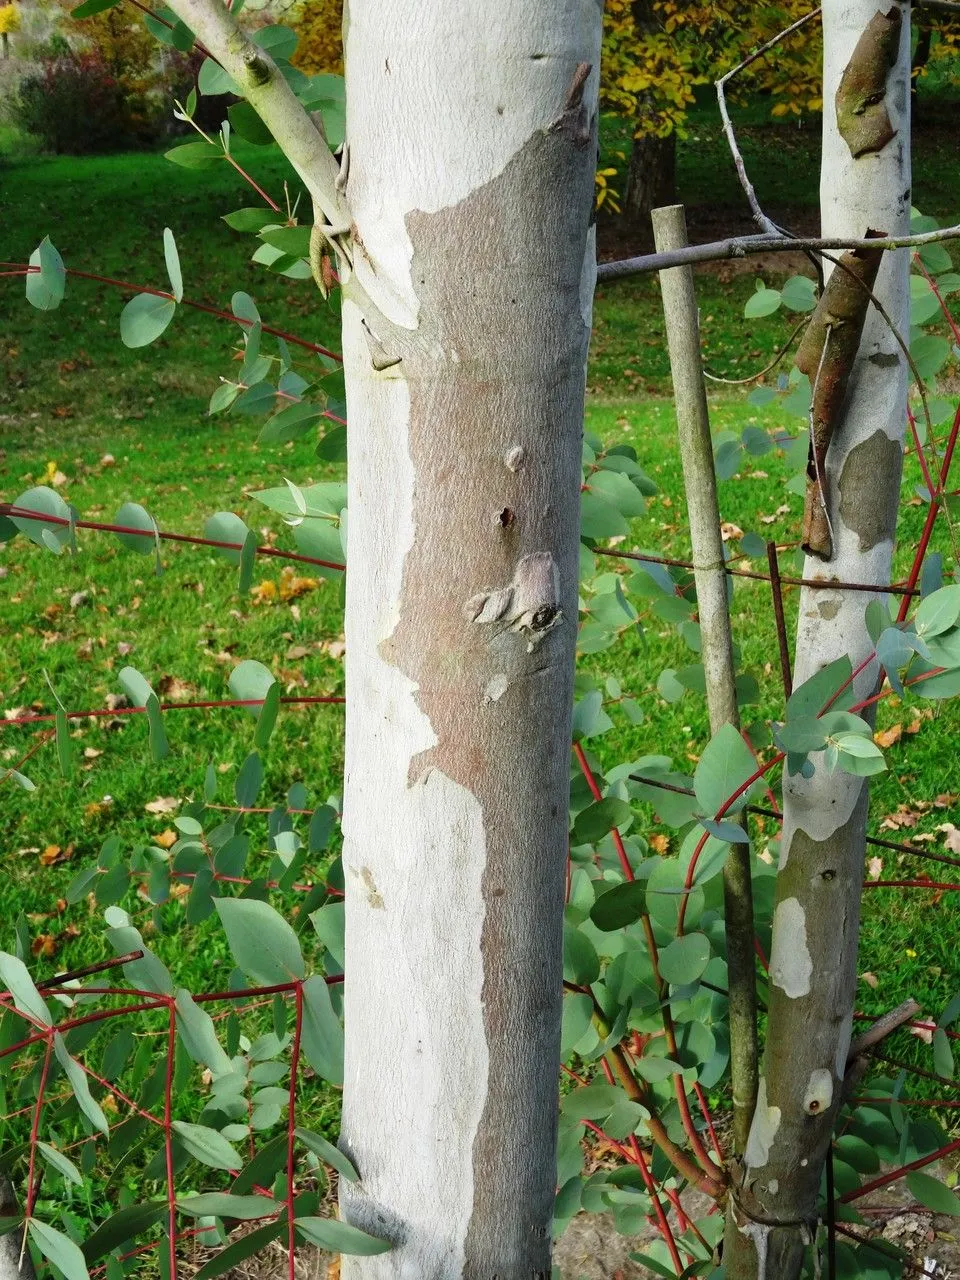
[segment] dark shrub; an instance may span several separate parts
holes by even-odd
[[[91,51],[59,53],[22,81],[14,108],[15,121],[27,132],[37,137],[45,147],[58,153],[80,154],[123,150],[151,144],[158,136],[158,110],[148,99],[129,95],[98,53]]]

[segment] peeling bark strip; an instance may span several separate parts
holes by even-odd
[[[463,0],[455,6],[352,0],[346,25],[347,127],[351,159],[346,193],[355,222],[354,277],[344,289],[344,350],[349,410],[350,566],[347,578],[347,719],[344,859],[346,890],[346,1051],[342,1143],[361,1171],[361,1182],[340,1188],[344,1219],[396,1242],[390,1254],[343,1258],[343,1280],[545,1280],[550,1274],[573,660],[576,634],[581,436],[593,266],[588,230],[592,210],[600,17],[598,0],[538,0],[520,7],[503,0]],[[394,363],[374,361],[367,325]],[[362,872],[372,877],[382,906],[370,906]]]
[[[821,1175],[847,1063],[855,986],[867,798],[866,780],[838,771],[830,775],[816,757],[813,776],[787,775],[784,780],[784,820],[776,892],[769,1009],[761,1097],[729,1210],[723,1258],[727,1280],[797,1280],[815,1223]],[[835,428],[822,468],[840,498],[832,504],[833,544],[829,574],[839,582],[889,583],[906,410],[907,368],[881,314],[872,306],[858,321],[837,309],[831,313],[844,320],[826,341],[826,300],[808,335],[805,365],[813,381],[825,349],[821,379],[828,370],[835,336],[839,348],[861,326],[839,379],[827,380],[815,399],[836,398],[822,418]],[[860,238],[864,227],[885,227],[897,238],[909,227],[909,30],[902,26],[895,65],[887,80],[886,104],[898,144],[857,160],[840,132],[834,108],[838,83],[876,15],[878,0],[824,0],[823,159],[820,194],[824,236]],[[833,660],[846,654],[856,669],[873,651],[864,623],[865,595],[838,587],[835,591],[804,589],[800,601],[794,680],[795,688]],[[908,257],[901,251],[885,254],[872,289],[904,333],[909,319]],[[867,663],[852,688],[859,699],[875,688],[876,665]],[[805,562],[804,578],[824,578],[824,566],[812,557]],[[841,269],[833,266],[826,296],[844,286]],[[866,294],[851,280],[860,307]]]
[[[836,426],[841,416],[851,374],[860,344],[870,299],[883,255],[883,250],[854,250],[843,255],[829,279],[802,339],[796,358],[797,368],[809,377],[812,391],[810,441],[803,521],[803,551],[828,561],[833,557],[833,539],[825,480],[827,451]],[[885,234],[867,230],[867,238]]]
[[[881,151],[896,135],[885,101],[887,79],[896,62],[900,45],[902,15],[898,8],[892,7],[887,13],[875,12],[860,38],[843,74],[836,96],[837,127],[854,158]]]

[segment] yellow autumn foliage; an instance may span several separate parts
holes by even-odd
[[[0,6],[0,35],[12,34],[20,30],[21,24],[21,16],[19,4],[10,2]]]
[[[292,62],[307,74],[327,73],[342,74],[343,68],[342,32],[343,0],[302,0],[291,16],[291,21],[299,36],[299,43]]]
[[[607,0],[604,15],[603,57],[601,63],[601,108],[636,120],[635,136],[667,136],[673,132],[683,135],[687,112],[694,101],[696,87],[713,82],[756,48],[809,10],[805,0],[783,0],[779,3],[745,6],[734,0]],[[778,46],[773,55],[753,63],[730,89],[734,96],[747,90],[769,94],[773,115],[796,114],[820,109],[820,53],[817,32],[801,31]]]

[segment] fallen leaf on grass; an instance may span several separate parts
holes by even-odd
[[[195,686],[175,675],[164,675],[157,682],[155,687],[158,694],[166,700],[175,702],[188,700],[192,694],[196,692]]]
[[[888,748],[900,740],[903,732],[903,724],[895,724],[885,730],[879,731],[874,734],[874,740],[877,745],[884,748]]]
[[[285,566],[282,570],[278,581],[266,580],[252,587],[250,593],[254,605],[269,604],[278,601],[286,603],[294,600],[305,594],[318,588],[320,580],[299,575],[289,566]]]
[[[179,801],[173,797],[164,797],[160,796],[152,801],[146,803],[144,807],[146,811],[155,814],[166,814],[175,811],[179,806]]]
[[[929,805],[923,803],[913,806],[905,804],[898,805],[896,812],[885,815],[880,825],[880,829],[895,830],[914,827]]]
[[[63,848],[55,844],[49,844],[41,852],[39,858],[40,864],[46,867],[60,864],[70,859],[74,851],[75,846],[70,844]]]
[[[870,880],[879,880],[882,874],[883,868],[883,862],[881,857],[875,857],[868,860],[868,876]]]
[[[668,851],[669,845],[669,837],[662,833],[653,834],[649,839],[649,844],[651,849],[659,855],[663,855]]]
[[[951,823],[939,824],[937,830],[944,833],[943,842],[944,846],[952,852],[956,853],[960,853],[960,829]]]
[[[177,841],[178,837],[177,833],[173,830],[168,828],[158,835],[153,838],[152,843],[157,846],[164,849],[168,849]]]
[[[51,957],[56,953],[57,947],[57,943],[53,934],[40,934],[31,942],[31,952],[34,956]]]
[[[769,525],[774,523],[783,515],[789,513],[790,509],[789,504],[781,504],[772,515],[760,517],[761,523]]]
[[[277,586],[275,582],[271,580],[267,580],[255,585],[250,590],[251,597],[255,605],[259,605],[271,603],[277,599],[278,593]]]
[[[741,538],[743,535],[743,530],[734,523],[727,521],[723,521],[720,526],[722,540],[724,542]]]
[[[911,1026],[909,1029],[910,1034],[914,1035],[927,1045],[931,1045],[933,1040],[933,1028],[922,1026]]]
[[[871,972],[866,972],[861,975],[861,980],[867,984],[872,989],[876,989],[878,985],[878,978]]]

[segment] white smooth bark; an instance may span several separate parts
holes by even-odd
[[[345,21],[349,165],[345,192],[354,220],[353,277],[344,290],[344,348],[349,418],[349,569],[347,577],[347,720],[344,826],[346,891],[345,1086],[341,1144],[358,1166],[362,1181],[340,1187],[345,1219],[396,1242],[387,1255],[343,1259],[343,1280],[491,1280],[548,1276],[553,1193],[571,691],[577,607],[577,553],[584,363],[590,323],[593,177],[601,9],[598,0],[466,0],[450,5],[352,0]]]
[[[747,1148],[736,1231],[727,1230],[728,1279],[791,1280],[798,1272],[805,1242],[814,1233],[818,1184],[840,1096],[848,1054],[854,995],[867,802],[866,780],[838,771],[831,775],[819,764],[809,782],[796,775],[784,779],[784,815],[772,953],[768,1036],[760,1100]],[[910,211],[909,7],[870,0],[826,0],[824,7],[824,106],[821,199],[823,235],[861,238],[869,228],[897,236],[908,232]],[[828,580],[889,583],[901,472],[908,370],[900,347],[880,313],[870,306],[845,405],[827,454],[828,503],[834,546],[831,560],[806,559],[804,577]],[[881,147],[855,156],[838,129],[835,99],[845,69],[875,13],[903,14],[896,64],[885,77],[885,105],[893,135]],[[846,654],[855,669],[872,651],[864,620],[866,593],[804,589],[801,596],[794,681],[797,686],[830,662]],[[874,291],[904,336],[909,331],[908,251],[885,254]],[[878,668],[872,663],[854,683],[856,696],[867,696],[875,686]]]

